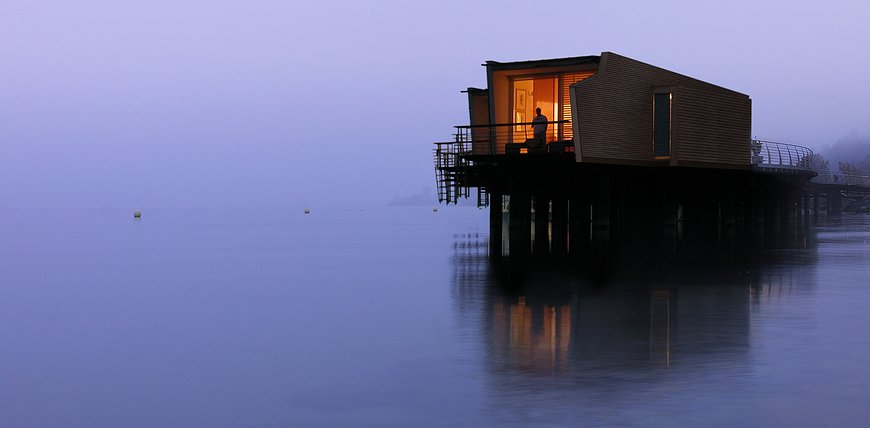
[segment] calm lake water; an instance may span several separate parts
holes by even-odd
[[[716,263],[664,269],[615,270],[607,281],[591,281],[581,272],[553,263],[531,266],[520,280],[506,281],[510,274],[489,264],[487,256],[487,212],[469,208],[441,208],[436,214],[429,208],[315,209],[307,216],[299,209],[149,209],[138,222],[127,210],[81,210],[68,212],[0,211],[0,423],[10,427],[86,427],[492,426],[864,426],[870,416],[870,217],[845,215],[813,229],[803,248],[765,251],[750,264]]]

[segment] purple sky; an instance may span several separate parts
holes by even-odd
[[[492,2],[446,1],[423,3],[403,1],[338,2],[334,1],[153,1],[149,2],[5,0],[0,15],[0,192],[4,206],[43,207],[256,206],[381,206],[396,195],[411,195],[434,185],[430,143],[449,139],[453,125],[467,123],[467,107],[462,88],[485,85],[483,60],[509,61],[585,55],[611,51],[749,94],[753,100],[753,136],[788,142],[820,149],[849,134],[870,135],[870,58],[864,46],[870,38],[865,2],[785,2],[733,1],[710,7],[697,1],[620,2]]]

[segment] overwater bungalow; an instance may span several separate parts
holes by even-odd
[[[594,230],[601,230],[612,239],[624,231],[645,233],[671,227],[678,238],[687,229],[702,237],[715,233],[721,237],[723,228],[751,234],[755,223],[791,222],[800,188],[814,173],[804,164],[811,150],[783,144],[773,154],[768,147],[775,143],[752,141],[752,101],[748,95],[610,52],[598,55],[514,62],[485,61],[487,88],[468,88],[469,124],[455,126],[454,141],[435,143],[435,164],[439,200],[449,204],[470,196],[476,187],[479,206],[495,205],[491,212],[491,250],[506,254],[508,245],[526,252],[527,243],[538,246],[536,252],[563,252],[582,241],[593,240]],[[777,180],[757,175],[760,165],[776,164]],[[541,222],[541,212],[547,212],[547,223]]]
[[[537,107],[550,120],[546,133],[546,152],[573,152],[577,162],[610,163],[667,166],[683,165],[748,169],[750,165],[751,99],[747,95],[609,52],[600,55],[557,59],[513,62],[486,61],[487,89],[468,88],[470,125],[456,127],[471,144],[475,155],[491,155],[535,152],[532,146],[532,123]]]

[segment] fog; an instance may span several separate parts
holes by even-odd
[[[825,159],[829,161],[829,168],[836,171],[840,163],[848,163],[856,167],[862,175],[866,175],[870,174],[870,135],[860,135],[855,132],[852,132],[833,143],[819,148],[817,153]]]
[[[152,2],[6,0],[0,15],[0,207],[37,207],[264,206],[382,206],[399,197],[415,199],[424,187],[434,188],[430,143],[450,139],[452,126],[467,123],[466,97],[460,91],[470,86],[485,87],[484,60],[508,61],[590,55],[611,51],[748,94],[753,98],[753,136],[823,149],[850,135],[870,135],[870,58],[862,52],[870,31],[864,20],[869,8],[863,1],[814,3],[735,1],[713,6],[691,1],[641,2],[429,2],[374,1],[358,4],[337,1],[299,2],[156,1]]]

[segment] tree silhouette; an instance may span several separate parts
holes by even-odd
[[[842,175],[852,175],[854,176],[861,175],[861,170],[855,165],[851,162],[839,162],[838,164],[839,170]]]
[[[815,154],[810,154],[803,157],[800,162],[800,166],[805,166],[817,171],[826,171],[830,168],[829,163],[821,154],[817,154],[813,153]]]

